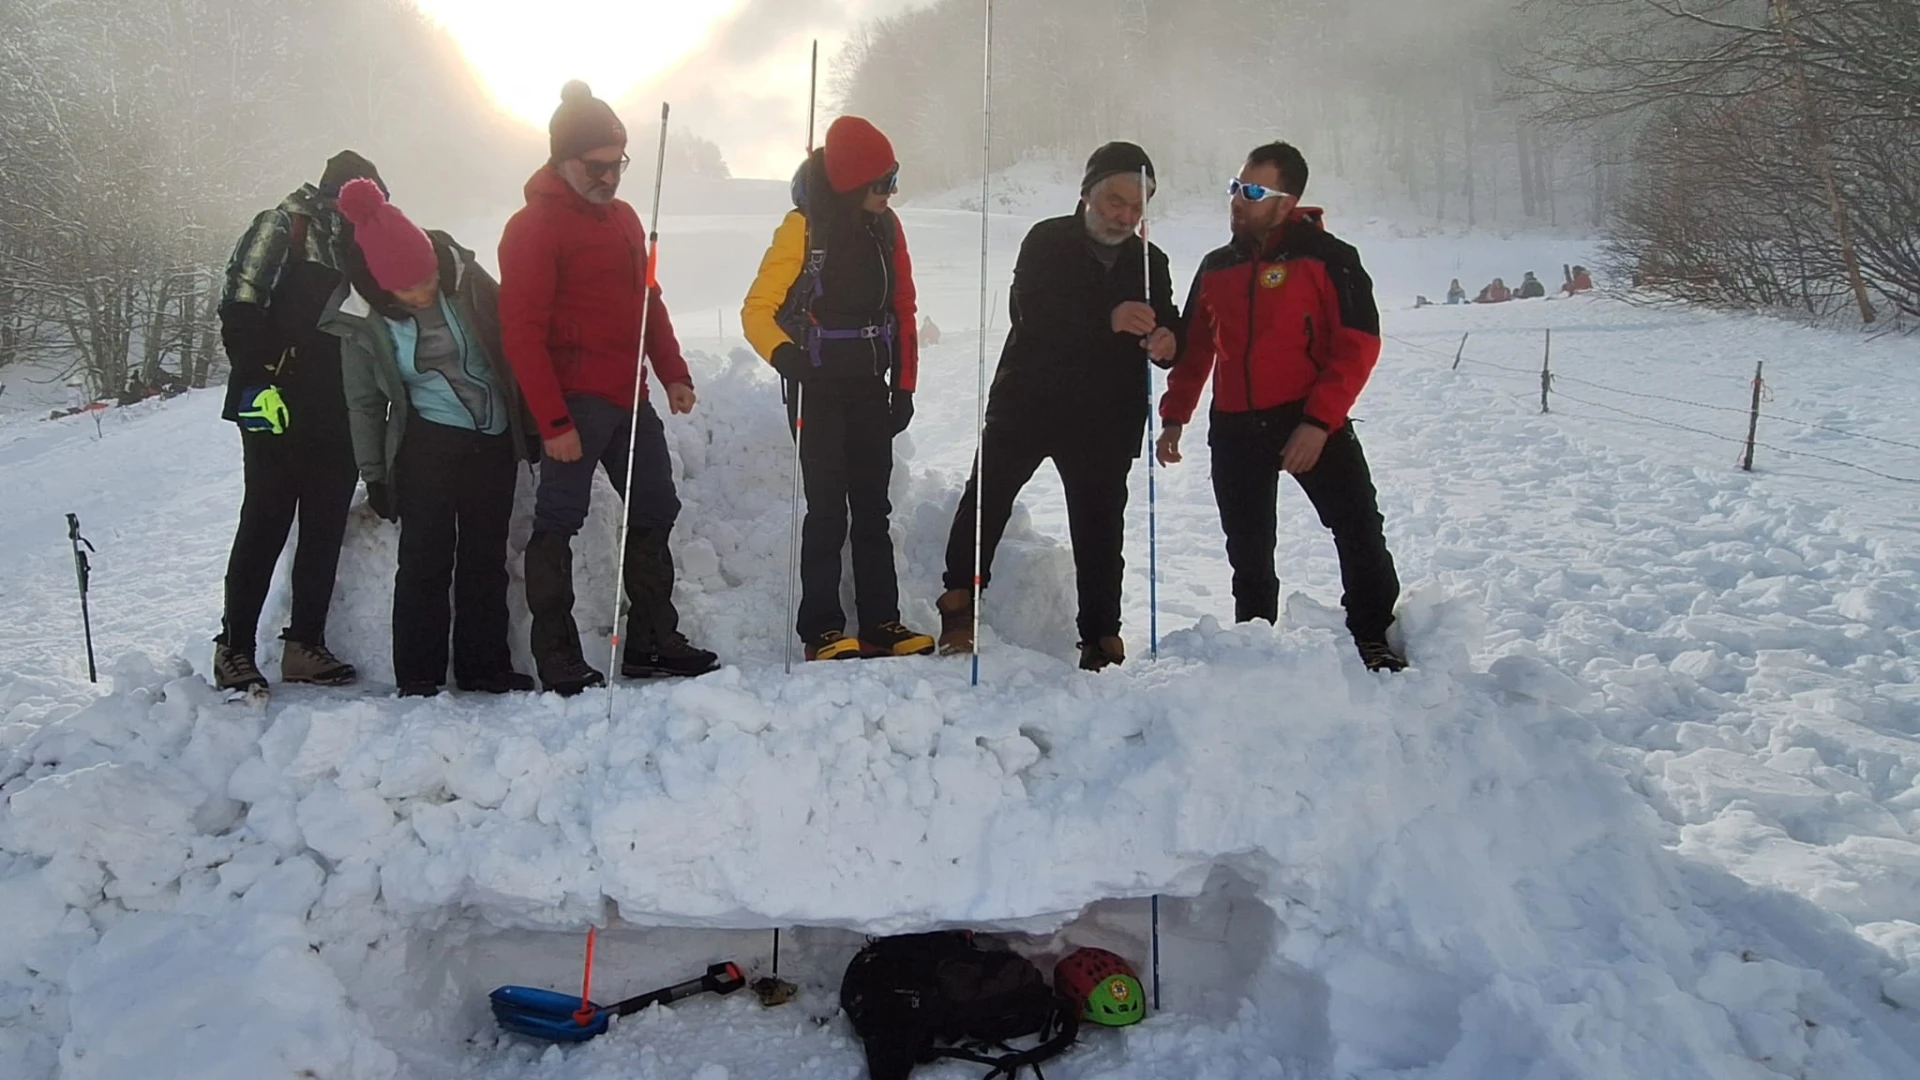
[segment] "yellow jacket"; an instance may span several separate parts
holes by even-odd
[[[776,318],[791,288],[801,275],[806,259],[807,221],[797,209],[788,213],[776,231],[745,299],[741,315],[744,333],[749,343],[761,358],[770,362],[775,349],[782,344],[793,343],[791,337],[778,325]]]
[[[800,279],[806,263],[808,226],[806,218],[798,209],[789,212],[776,230],[741,309],[742,327],[748,341],[761,358],[771,363],[774,351],[782,344],[799,344],[776,321],[794,284]],[[893,218],[893,312],[899,322],[895,389],[910,391],[916,389],[918,361],[917,298],[905,236]]]

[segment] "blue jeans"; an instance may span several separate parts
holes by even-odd
[[[578,462],[558,462],[547,456],[541,463],[534,519],[534,531],[555,533],[570,537],[578,533],[588,516],[595,466],[603,467],[616,490],[624,490],[629,468],[633,471],[631,499],[626,509],[630,531],[672,529],[681,507],[671,474],[671,464],[662,422],[650,403],[642,401],[637,420],[637,438],[629,448],[629,431],[636,417],[622,407],[590,394],[572,394],[565,399],[584,453]]]

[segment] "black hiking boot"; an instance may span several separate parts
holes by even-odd
[[[621,677],[635,679],[699,677],[717,670],[722,666],[716,653],[692,645],[685,636],[673,630],[644,648],[629,647],[622,656]]]
[[[881,624],[876,628],[862,630],[859,636],[859,648],[862,658],[900,657],[932,654],[937,646],[933,637],[910,629],[896,619]]]
[[[1406,658],[1385,641],[1372,641],[1356,640],[1356,646],[1366,668],[1370,671],[1396,673],[1406,670],[1409,665]]]
[[[848,636],[840,629],[831,629],[804,639],[804,657],[808,662],[858,659],[861,655],[861,641]]]

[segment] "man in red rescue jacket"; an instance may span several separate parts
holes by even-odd
[[[1181,461],[1180,438],[1211,375],[1214,386],[1209,439],[1215,492],[1232,568],[1237,621],[1278,620],[1278,582],[1274,565],[1277,485],[1280,472],[1292,473],[1333,535],[1341,567],[1349,627],[1365,665],[1372,670],[1402,671],[1407,662],[1386,640],[1400,590],[1367,462],[1348,415],[1375,365],[1381,348],[1379,318],[1370,281],[1354,248],[1323,230],[1320,209],[1298,205],[1309,173],[1301,152],[1284,142],[1255,148],[1230,188],[1233,241],[1205,257],[1188,301],[1184,345],[1160,405],[1164,427],[1155,452],[1169,466]]]
[[[634,209],[615,195],[626,166],[626,131],[610,107],[579,81],[568,83],[550,125],[551,159],[525,185],[526,205],[508,222],[499,247],[501,327],[505,351],[545,445],[536,500],[534,530],[526,548],[525,585],[532,621],[531,646],[542,683],[549,690],[570,695],[604,682],[604,676],[585,661],[573,612],[571,539],[586,521],[596,465],[603,468],[617,491],[632,477],[624,577],[631,614],[620,673],[629,678],[701,675],[718,667],[716,654],[693,647],[680,632],[672,595],[675,572],[668,539],[680,509],[662,423],[643,390],[634,401],[636,366],[642,363],[641,304],[647,304],[645,349],[674,414],[689,413],[697,400],[658,285],[649,285],[646,233]]]

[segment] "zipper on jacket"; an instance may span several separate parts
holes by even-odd
[[[1247,397],[1247,410],[1252,413],[1256,408],[1254,386],[1253,363],[1256,327],[1256,305],[1261,268],[1261,260],[1257,254],[1250,264],[1248,292],[1248,318],[1247,327],[1248,339],[1245,350],[1244,368]]]
[[[1314,353],[1315,335],[1313,318],[1310,313],[1304,316],[1306,353],[1310,363],[1317,369],[1321,367]]]

